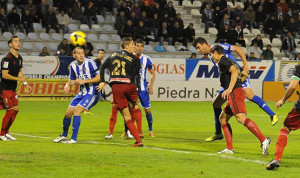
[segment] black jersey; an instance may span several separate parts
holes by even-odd
[[[16,90],[17,86],[17,81],[13,80],[7,80],[2,77],[2,71],[5,70],[9,70],[8,74],[9,74],[17,78],[20,71],[22,68],[23,60],[21,56],[19,54],[18,57],[15,56],[10,52],[2,59],[1,64],[1,85],[3,85],[3,89],[6,90]]]
[[[102,64],[100,72],[101,78],[101,82],[104,82],[104,73],[105,69],[109,68],[110,78],[110,82],[109,80],[110,85],[112,85],[116,83],[121,83],[136,84],[138,87],[139,77],[140,63],[140,59],[134,55],[124,50],[114,53]]]
[[[101,69],[102,62],[101,61],[99,58],[95,59],[94,61],[96,64],[99,70]]]
[[[228,89],[231,79],[231,73],[229,72],[230,68],[232,65],[236,67],[236,68],[239,72],[237,80],[235,85],[233,89],[242,86],[241,79],[241,73],[239,68],[237,64],[232,60],[231,59],[224,56],[220,59],[219,63],[220,79],[221,85],[225,90]]]

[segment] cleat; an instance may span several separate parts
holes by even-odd
[[[271,123],[273,127],[277,122],[278,122],[279,118],[277,115],[273,115],[275,116],[271,116]]]
[[[267,138],[261,143],[262,153],[262,155],[265,155],[263,156],[268,155],[268,150],[271,140],[269,137],[265,137]]]
[[[137,133],[139,134],[140,138],[144,138],[144,136],[142,132]]]
[[[222,154],[224,153],[229,154],[233,154],[234,152],[234,150],[230,150],[226,148],[225,149],[217,153]]]
[[[123,132],[121,136],[122,137],[127,137],[127,133],[125,132]]]
[[[95,115],[93,113],[88,111],[84,111],[84,115]]]
[[[4,136],[0,136],[0,140],[4,141],[8,141],[8,139]]]
[[[68,138],[64,136],[61,135],[59,136],[53,140],[54,143],[58,143],[64,141],[66,141]]]
[[[15,138],[8,133],[4,136],[8,139],[6,140],[16,141],[16,138]]]
[[[266,167],[267,170],[273,170],[275,168],[280,167],[280,161],[276,160],[272,160]]]
[[[152,137],[156,137],[156,133],[155,135],[154,131],[149,131],[149,135]]]
[[[142,141],[138,142],[135,142],[134,145],[130,146],[133,147],[143,147],[144,146]]]
[[[78,142],[72,139],[68,139],[70,140],[64,141],[61,143],[68,144],[76,144]]]
[[[127,139],[133,139],[134,137],[128,129],[127,134]]]
[[[211,142],[216,140],[220,140],[223,139],[223,134],[213,134],[213,135],[206,139],[204,140],[207,142]]]
[[[113,135],[109,133],[109,135],[108,133],[105,137],[105,139],[112,139],[113,137]]]

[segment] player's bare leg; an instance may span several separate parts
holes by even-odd
[[[246,87],[242,89],[245,91],[245,97],[249,100],[255,103],[264,111],[270,116],[271,120],[271,123],[273,127],[278,121],[278,117],[264,101],[258,96],[254,94],[253,90],[249,87]]]
[[[222,94],[218,94],[214,99],[212,103],[213,105],[214,112],[215,124],[215,132],[212,136],[208,137],[205,141],[207,142],[211,142],[216,140],[220,140],[223,139],[223,133],[222,135],[221,125],[219,119],[220,115],[222,111],[222,105],[228,100],[223,99],[221,95]]]
[[[70,105],[65,113],[65,116],[63,120],[63,133],[53,140],[54,143],[58,143],[64,141],[66,141],[68,138],[68,133],[69,127],[71,123],[71,119],[74,113],[75,107],[71,106]]]

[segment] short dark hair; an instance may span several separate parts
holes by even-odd
[[[217,52],[217,54],[224,54],[224,50],[223,47],[222,47],[218,45],[214,46],[211,50],[211,53]]]
[[[209,44],[207,42],[204,38],[201,37],[196,38],[193,42],[193,46],[196,47],[197,43],[201,44],[201,45],[205,43],[205,44]]]
[[[132,37],[124,37],[123,39],[122,37],[121,44],[122,49],[124,49],[126,45],[130,45],[128,44],[133,40]]]
[[[135,45],[138,43],[142,43],[144,46],[144,44],[143,40],[138,38],[138,39],[135,40]]]
[[[273,47],[270,45],[270,44],[266,46],[268,47]]]
[[[15,38],[18,38],[18,36],[14,35],[13,35],[9,41],[8,39],[8,46],[11,42],[12,44],[12,40]]]
[[[77,49],[81,49],[84,50],[84,48],[80,46],[76,46],[73,51],[73,54],[75,54]]]
[[[99,54],[100,51],[105,52],[105,50],[103,49],[99,49],[98,52]]]

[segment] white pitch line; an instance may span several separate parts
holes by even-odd
[[[197,154],[205,156],[216,156],[224,158],[233,160],[237,160],[245,162],[256,163],[261,165],[265,165],[268,164],[267,162],[259,160],[254,160],[237,157],[222,154],[212,153],[204,153],[200,152],[184,151],[171,149],[167,149],[163,148],[155,147],[144,146],[144,148],[155,150],[173,152],[177,153],[190,154]],[[129,144],[115,143],[104,142],[92,141],[85,141],[81,143],[99,144],[112,145],[126,146],[130,146]],[[52,140],[54,138],[38,136],[24,134],[16,133],[12,133],[15,135],[23,136],[25,137],[36,138]]]

